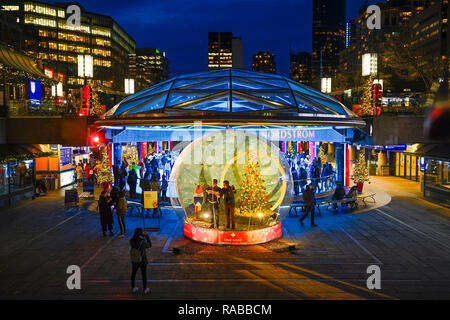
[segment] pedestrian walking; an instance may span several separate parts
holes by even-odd
[[[119,192],[119,197],[116,210],[116,215],[117,213],[120,228],[121,232],[118,237],[119,238],[123,238],[125,235],[126,230],[125,223],[125,219],[124,219],[127,213],[127,201],[125,198],[125,194],[124,190]]]
[[[147,233],[140,228],[136,228],[133,236],[130,242],[130,255],[132,266],[131,280],[132,292],[134,293],[138,292],[138,288],[135,284],[135,279],[137,271],[141,268],[141,271],[144,294],[148,294],[150,290],[147,286],[147,269],[148,261],[146,253],[146,249],[151,248],[152,244],[150,238]]]
[[[104,238],[106,235],[107,228],[108,228],[110,236],[113,236],[113,226],[112,228],[113,222],[112,211],[111,207],[113,203],[111,197],[109,197],[106,191],[102,191],[100,196],[98,205],[99,207],[100,221],[102,226],[103,234]]]
[[[303,227],[303,221],[310,213],[311,217],[311,227],[316,227],[318,226],[314,223],[315,209],[316,201],[314,193],[314,189],[313,184],[309,184],[307,188],[303,194],[303,198],[305,207],[305,212],[301,218],[300,219],[300,223]]]

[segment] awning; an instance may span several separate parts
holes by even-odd
[[[43,73],[39,68],[34,60],[26,55],[9,47],[0,44],[0,64],[1,64],[8,68],[11,68],[16,71],[21,71],[30,74],[38,80],[42,80],[53,81]]]
[[[40,144],[20,145],[12,144],[2,144],[0,147],[0,163],[4,163],[10,161],[19,161],[31,159],[38,157],[43,157],[52,155],[56,154],[46,145]]]
[[[432,158],[449,161],[450,159],[450,143],[436,143],[434,144],[415,144],[407,148],[404,152],[406,154],[416,155],[424,157]]]

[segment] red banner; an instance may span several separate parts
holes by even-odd
[[[185,236],[196,241],[210,244],[233,245],[248,245],[264,243],[273,240],[282,236],[281,223],[271,227],[256,230],[244,231],[235,231],[231,230],[227,231],[197,227],[191,224],[184,223],[183,230]]]

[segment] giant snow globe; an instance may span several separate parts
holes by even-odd
[[[221,130],[197,138],[183,150],[174,165],[169,182],[169,193],[172,205],[179,218],[183,219],[185,236],[199,242],[214,244],[247,245],[267,242],[282,236],[281,221],[288,213],[293,196],[292,177],[288,163],[278,148],[261,136],[242,130]]]

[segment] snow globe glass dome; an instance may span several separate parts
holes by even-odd
[[[169,182],[169,193],[172,205],[179,218],[183,219],[185,223],[201,228],[224,230],[232,228],[233,221],[228,221],[225,212],[223,194],[220,189],[211,187],[217,184],[217,188],[223,188],[225,180],[229,182],[229,186],[235,190],[234,197],[234,218],[236,231],[248,231],[266,228],[278,225],[287,214],[293,198],[293,183],[289,165],[283,155],[277,147],[262,137],[246,131],[229,129],[217,131],[200,137],[191,143],[181,152],[174,165]],[[211,190],[218,191],[214,196],[210,196]]]

